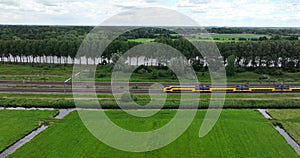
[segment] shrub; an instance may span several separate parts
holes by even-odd
[[[253,71],[256,73],[259,74],[268,74],[268,72],[267,68],[262,67],[259,67]]]
[[[237,67],[236,70],[236,72],[241,73],[242,72],[246,72],[246,68],[242,67]]]
[[[269,79],[269,76],[267,75],[262,74],[259,78],[260,80]]]
[[[168,72],[163,70],[159,70],[158,72],[158,76],[161,77],[167,77],[168,76]]]
[[[269,73],[271,75],[278,76],[282,76],[283,75],[283,71],[280,69],[276,69],[274,70],[270,70]]]
[[[149,79],[157,79],[159,76],[157,71],[153,71],[150,76]]]
[[[97,75],[97,78],[104,78],[105,76],[106,75],[101,73]]]
[[[137,73],[140,74],[144,74],[149,72],[147,70],[142,68],[143,69],[138,70]]]
[[[140,66],[134,70],[134,73],[140,73],[138,74],[149,73],[153,71],[147,66],[142,65]]]

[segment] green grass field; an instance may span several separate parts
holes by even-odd
[[[76,112],[73,112],[64,119],[56,122],[48,129],[36,137],[30,142],[8,157],[250,157],[248,158],[257,157],[290,157],[298,157],[291,147],[285,142],[284,138],[279,135],[268,120],[264,119],[257,111],[249,110],[224,110],[216,125],[210,133],[203,138],[198,138],[198,133],[205,111],[198,111],[196,117],[187,131],[174,142],[161,149],[149,152],[133,153],[125,152],[114,149],[102,143],[90,134],[80,120]],[[123,112],[117,111],[106,111],[107,115],[117,124],[131,130],[144,131],[154,129],[167,123],[174,115],[175,111],[162,111],[153,117],[140,119],[133,117],[128,117]]]
[[[227,94],[225,103],[224,108],[232,108],[236,109],[247,108],[300,108],[300,98],[298,94]],[[5,107],[42,107],[65,108],[71,108],[75,107],[72,94],[17,94],[12,93],[8,94],[0,94],[0,106]],[[119,108],[112,94],[102,94],[97,96],[101,104],[102,108],[109,109],[114,109]],[[177,109],[181,98],[179,94],[171,94],[167,96],[167,100],[164,107],[166,109]],[[145,105],[149,103],[150,99],[149,95],[143,94],[134,94],[137,103],[141,105]],[[210,100],[210,94],[200,94],[200,103],[199,108],[204,109],[208,107]],[[98,105],[90,104],[88,100],[84,100],[86,104],[86,107],[94,107]],[[155,98],[163,99],[158,93]],[[151,108],[157,108],[154,104]],[[192,97],[186,99],[196,99]],[[128,105],[128,109],[132,106]]]
[[[0,80],[17,80],[21,81],[23,80],[30,81],[28,80],[35,81],[64,81],[72,75],[72,70],[73,70],[72,66],[68,65],[66,66],[50,64],[0,64]]]
[[[64,66],[60,65],[42,64],[34,64],[33,66],[29,64],[0,64],[0,80],[15,80],[22,81],[22,80],[29,81],[55,81],[62,82],[72,76],[73,67],[70,65]],[[300,72],[294,73],[285,73],[281,76],[269,76],[269,79],[263,80],[259,79],[261,75],[253,72],[243,72],[239,73],[236,73],[236,75],[231,77],[227,77],[227,82],[240,83],[256,82],[257,83],[262,82],[266,83],[270,82],[280,84],[282,81],[287,82],[300,82],[300,77],[299,79]],[[130,81],[133,82],[177,82],[177,80],[169,76],[166,70],[159,70],[157,78],[153,78],[151,73],[144,73],[140,74],[135,72],[131,77]],[[95,78],[96,81],[107,82],[111,82],[111,75],[110,68],[106,66],[99,66],[96,71]],[[207,72],[196,72],[199,82],[210,82],[210,74]],[[84,79],[84,75],[80,76]],[[88,73],[85,74],[88,75]]]
[[[139,38],[137,39],[129,39],[128,41],[140,42],[143,43],[148,42],[152,42],[156,40],[152,38]]]
[[[300,143],[300,109],[283,109],[281,110],[268,110],[269,114],[274,118],[276,122],[280,123],[280,124],[292,137],[299,145]]]
[[[254,38],[257,39],[260,37],[262,37],[267,36],[265,37],[270,38],[270,36],[268,35],[252,34],[221,34],[213,33],[208,35],[204,34],[192,34],[192,39],[200,41],[206,41],[223,42],[227,42],[238,41],[239,38],[243,38],[250,39]],[[220,40],[213,40],[214,38],[218,38]],[[231,40],[234,38],[235,38],[235,40]]]
[[[57,112],[58,111],[22,111],[4,110],[0,110],[0,151],[4,150],[7,147],[11,145],[16,141],[20,139],[33,130],[39,126],[39,124],[43,123],[42,121],[53,117]]]
[[[240,41],[237,39],[241,38],[252,39],[252,38],[257,39],[260,37],[264,37],[265,35],[268,39],[269,38],[271,37],[269,35],[251,34],[221,34],[213,33],[208,35],[204,34],[191,34],[191,38],[188,38],[189,40],[194,41],[212,42],[225,42]],[[127,41],[142,42],[140,43],[152,42],[156,39],[153,38],[140,38],[136,39],[130,39]],[[214,38],[218,38],[220,40],[213,40]],[[235,38],[235,40],[231,40],[234,38]]]
[[[300,72],[292,73],[286,72],[282,75],[280,76],[264,75],[268,77],[268,79],[261,80],[260,77],[263,75],[250,71],[245,71],[247,72],[242,72],[238,73],[234,76],[227,77],[227,82],[237,83],[241,83],[245,84],[249,82],[260,83],[271,83],[271,84],[275,83],[279,84],[282,82],[300,82],[300,77],[299,79]],[[131,75],[130,82],[178,82],[178,81],[175,77],[175,79],[168,75],[168,71],[164,70],[158,70],[158,74],[157,78],[153,78],[151,73],[144,73],[140,74],[138,73],[134,73]],[[107,67],[98,67],[96,72],[95,79],[96,81],[109,82],[111,81],[111,74]],[[211,77],[209,72],[196,72],[197,77],[199,81],[199,82],[203,82],[206,83],[211,82]],[[122,81],[122,78],[117,79]]]

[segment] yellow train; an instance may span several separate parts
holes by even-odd
[[[173,86],[167,86],[163,88],[163,92],[169,93],[182,92],[198,92],[202,93],[221,92],[240,93],[258,93],[262,92],[263,93],[282,92],[300,92],[300,88],[289,88],[291,87],[287,85],[283,85],[271,87],[255,87],[245,86],[225,87],[215,87],[199,85],[197,86],[180,86],[177,85]]]

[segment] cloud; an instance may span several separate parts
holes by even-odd
[[[257,1],[251,0],[232,0],[231,2],[224,0],[217,1],[215,0],[180,0],[176,5],[177,10],[187,14],[199,22],[203,25],[216,25],[220,26],[224,25],[229,26],[295,26],[299,25],[299,1],[292,0],[286,1],[280,1],[258,0]]]
[[[134,0],[136,1],[128,0],[112,0],[114,6],[120,8],[124,10],[135,9],[139,8],[148,7],[158,6],[158,4],[159,0]]]
[[[121,14],[119,14],[108,20],[104,22],[104,25],[123,26],[199,26],[194,22],[184,15],[178,12],[168,9],[160,8],[156,8],[152,7],[154,8],[143,9],[145,8],[131,10]]]
[[[58,6],[62,4],[61,1],[55,0],[39,0],[35,2],[42,4],[44,6],[50,6],[50,7],[54,6]]]
[[[190,3],[197,4],[205,4],[210,3],[213,1],[209,0],[189,0]]]
[[[275,1],[271,0],[165,0],[111,0],[107,1],[103,0],[28,0],[24,1],[16,0],[0,0],[0,23],[17,24],[66,24],[89,25],[97,25],[102,21],[120,12],[138,8],[149,7],[165,7],[176,10],[192,18],[197,21],[202,25],[231,26],[299,26],[300,10],[300,1],[298,0]]]

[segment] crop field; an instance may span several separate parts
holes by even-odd
[[[283,109],[279,110],[268,110],[269,114],[274,118],[276,122],[280,124],[290,135],[299,145],[300,143],[300,109]]]
[[[198,133],[205,111],[198,111],[196,117],[187,131],[172,143],[161,149],[148,152],[132,153],[116,150],[102,143],[90,134],[79,118],[78,114],[75,111],[62,120],[56,121],[45,131],[36,137],[30,142],[8,157],[250,157],[290,157],[298,157],[291,147],[285,142],[284,138],[279,135],[273,127],[271,122],[263,118],[257,111],[249,110],[224,110],[219,120],[211,132],[203,138],[198,138]],[[147,131],[161,127],[171,119],[174,115],[175,111],[164,110],[153,116],[148,118],[138,118],[130,116],[123,112],[116,110],[114,111],[106,111],[106,113],[112,121],[120,126],[133,131]]]
[[[4,149],[23,137],[34,129],[38,127],[43,121],[53,117],[57,112],[58,111],[30,111],[0,110],[0,151],[4,150]]]

